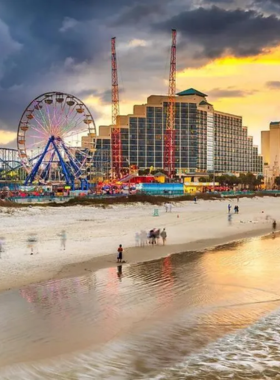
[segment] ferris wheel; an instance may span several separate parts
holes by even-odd
[[[17,141],[18,151],[21,162],[27,173],[27,177],[25,181],[25,185],[29,185],[33,183],[43,184],[47,184],[55,182],[62,182],[70,186],[74,189],[79,181],[82,189],[87,186],[87,169],[91,164],[95,149],[96,143],[96,127],[92,116],[89,110],[81,100],[74,96],[59,92],[50,92],[39,96],[30,103],[23,113],[18,126]]]

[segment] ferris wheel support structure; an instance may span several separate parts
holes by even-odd
[[[35,182],[39,184],[51,184],[54,179],[58,177],[60,181],[74,189],[77,187],[77,182],[81,183],[79,188],[84,189],[88,188],[87,174],[88,168],[93,159],[96,143],[96,127],[92,116],[89,110],[81,100],[72,95],[59,92],[50,92],[39,96],[30,103],[23,113],[19,123],[17,139],[19,157],[27,173],[27,177],[25,181],[25,185],[30,185]],[[90,147],[84,148],[82,142],[83,136],[90,137],[91,141]],[[34,150],[38,150],[37,155],[33,155]]]

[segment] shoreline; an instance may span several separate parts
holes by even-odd
[[[217,238],[196,240],[194,241],[181,244],[162,245],[139,247],[131,247],[124,249],[124,258],[126,262],[121,265],[127,265],[141,263],[151,261],[170,256],[170,255],[186,253],[201,253],[206,250],[214,250],[222,245],[230,244],[234,242],[239,242],[248,239],[258,237],[260,238],[268,235],[272,232],[270,227],[254,229],[249,231],[241,232],[233,235],[229,235]],[[116,259],[117,254],[105,254],[105,255],[94,257],[88,260],[68,264],[61,267],[61,269],[54,274],[44,276],[40,275],[31,277],[27,279],[12,280],[10,285],[4,287],[0,285],[0,292],[16,290],[29,285],[39,284],[47,281],[64,279],[68,278],[79,277],[104,269],[112,268],[118,266]]]
[[[237,202],[221,201],[200,201],[196,203],[185,202],[173,205],[172,212],[165,212],[164,207],[140,204],[136,205],[124,205],[113,206],[105,209],[88,206],[75,206],[71,208],[38,208],[0,209],[1,228],[1,236],[3,240],[4,250],[0,262],[0,291],[20,288],[32,284],[72,277],[82,276],[101,269],[116,268],[116,248],[121,243],[124,248],[124,259],[127,265],[154,260],[177,253],[206,250],[224,244],[253,237],[264,235],[272,231],[272,220],[280,221],[279,198],[240,199],[240,213],[233,215],[231,225],[228,221],[228,204],[234,206]],[[147,233],[151,228],[166,229],[167,233],[167,245],[135,247],[136,236],[140,233]],[[30,247],[28,240],[32,233],[36,238],[33,257],[30,254]],[[61,231],[66,231],[67,237],[66,251],[61,244]],[[158,209],[158,217],[154,217],[154,208]]]
[[[268,236],[271,232],[271,228],[262,228],[260,229],[248,231],[229,236],[225,236],[220,238],[207,239],[203,239],[181,244],[147,246],[143,247],[130,247],[124,250],[124,257],[125,261],[122,265],[136,264],[156,260],[177,254],[190,253],[197,253],[205,251],[215,250],[220,246],[242,241],[247,239]],[[93,273],[99,270],[115,267],[121,264],[116,262],[117,253],[96,257],[92,259],[76,263],[66,265],[52,278],[53,280],[67,278],[77,277],[85,275],[89,272]],[[141,255],[136,257],[136,253]]]

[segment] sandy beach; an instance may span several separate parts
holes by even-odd
[[[240,213],[232,216],[232,225],[228,224],[228,202],[234,207],[236,200],[227,200],[199,201],[196,205],[192,202],[173,203],[172,212],[166,213],[164,207],[139,204],[124,206],[119,205],[106,208],[83,206],[76,206],[65,208],[38,207],[22,208],[0,208],[1,228],[1,237],[5,237],[5,247],[0,264],[0,290],[5,290],[53,278],[60,278],[83,275],[88,272],[116,265],[116,251],[119,244],[123,244],[124,250],[124,258],[127,264],[137,262],[151,260],[175,253],[189,251],[196,251],[233,241],[265,234],[271,232],[272,219],[280,220],[279,198],[271,197],[264,198],[240,199],[239,203]],[[167,245],[136,247],[135,234],[143,229],[147,232],[153,228],[167,228]],[[27,245],[27,238],[32,231],[37,235],[38,242],[33,257]],[[67,239],[65,251],[60,246],[60,234],[63,228],[66,232]],[[159,216],[153,216],[155,208],[159,208]]]

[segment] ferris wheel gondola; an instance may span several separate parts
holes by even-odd
[[[44,184],[49,183],[56,179],[74,188],[77,181],[80,181],[82,189],[86,186],[87,171],[88,165],[94,154],[96,141],[96,128],[94,120],[89,110],[83,102],[75,96],[59,92],[50,92],[39,96],[30,103],[23,113],[19,123],[17,137],[18,152],[22,163],[27,173],[25,185],[29,185],[35,182],[39,184]],[[83,136],[90,136],[92,140],[92,145],[91,149],[83,149],[81,141]]]

